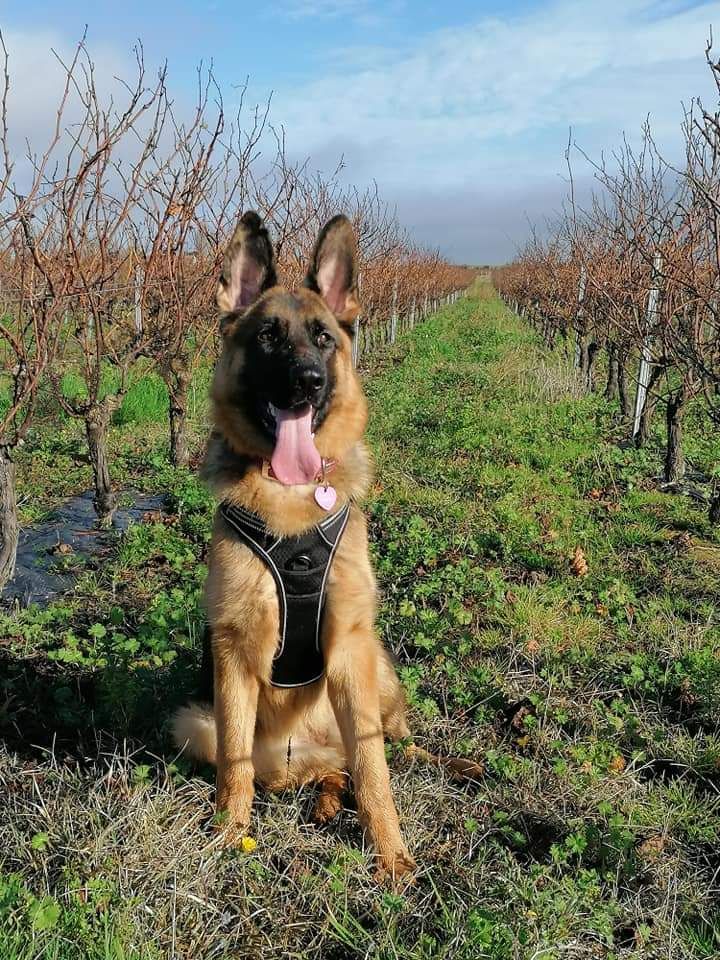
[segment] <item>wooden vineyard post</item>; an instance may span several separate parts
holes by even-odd
[[[143,335],[142,295],[142,274],[140,266],[136,265],[134,273],[134,325],[136,337],[140,339]]]
[[[353,323],[352,357],[353,366],[357,368],[359,360],[359,338],[360,330],[359,317],[356,317]]]
[[[396,279],[393,286],[392,301],[390,323],[390,344],[394,344],[396,340],[397,330],[397,323],[398,319],[397,312],[397,306],[398,284]]]
[[[635,438],[639,433],[642,416],[647,400],[647,393],[652,364],[652,331],[656,323],[660,293],[660,284],[661,258],[660,254],[656,254],[653,263],[653,277],[647,305],[645,331],[638,374],[637,390],[635,402],[632,437]]]
[[[580,369],[582,364],[582,335],[580,331],[584,313],[584,302],[586,289],[587,277],[586,269],[583,264],[580,269],[578,288],[576,318],[576,332],[575,355],[575,368]]]
[[[360,345],[359,341],[360,333],[360,312],[353,322],[353,336],[351,350],[352,362],[354,367],[357,368],[360,357]],[[362,272],[358,277],[358,300],[362,304]]]

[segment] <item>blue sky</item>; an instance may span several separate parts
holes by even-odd
[[[330,170],[343,155],[346,180],[362,185],[374,179],[419,241],[438,247],[456,260],[497,263],[509,258],[528,233],[527,220],[537,221],[557,207],[564,189],[564,152],[570,126],[577,142],[592,155],[612,150],[624,132],[633,137],[648,114],[659,143],[669,156],[679,156],[682,103],[699,94],[714,102],[703,50],[713,17],[719,34],[718,4],[676,0],[627,0],[482,3],[415,0],[284,0],[271,4],[215,2],[48,2],[4,0],[0,22],[10,52],[15,89],[11,118],[17,136],[38,137],[51,112],[58,87],[49,48],[67,52],[88,24],[88,43],[100,72],[130,75],[131,47],[141,37],[150,65],[167,58],[174,91],[191,101],[197,62],[212,59],[228,105],[248,75],[250,100],[262,101],[273,92],[272,119],[284,127],[292,156],[310,156],[314,167]],[[578,177],[590,180],[578,158]]]

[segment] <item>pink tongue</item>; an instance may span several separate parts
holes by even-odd
[[[276,409],[276,441],[271,463],[272,469],[277,479],[285,485],[291,485],[309,483],[315,479],[322,467],[321,458],[314,444],[311,431],[313,409],[309,404],[292,410]]]

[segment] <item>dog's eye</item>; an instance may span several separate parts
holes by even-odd
[[[316,341],[318,346],[323,347],[328,347],[334,344],[334,339],[327,331],[323,330],[319,330],[316,335]]]
[[[261,329],[257,334],[257,338],[260,343],[267,344],[273,344],[277,339],[277,331],[275,326],[268,326]]]

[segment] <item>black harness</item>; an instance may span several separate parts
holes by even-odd
[[[334,555],[348,521],[350,505],[344,507],[301,535],[281,538],[271,535],[260,516],[224,501],[219,508],[222,517],[251,549],[267,566],[275,581],[279,604],[279,646],[272,665],[271,684],[278,687],[295,687],[307,685],[321,678],[324,673],[324,660],[320,640],[328,575]]]

